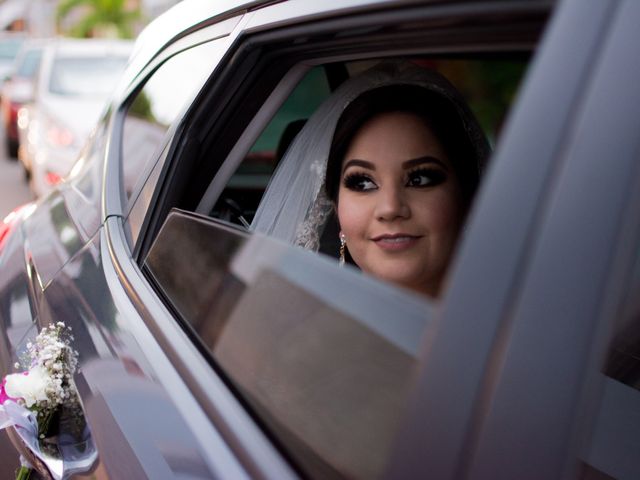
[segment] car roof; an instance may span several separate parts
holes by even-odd
[[[140,34],[136,43],[136,52],[141,48],[158,50],[172,39],[187,29],[202,23],[207,20],[222,16],[228,16],[269,3],[274,3],[267,0],[219,0],[203,2],[202,0],[183,0],[153,20]]]

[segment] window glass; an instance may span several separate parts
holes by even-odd
[[[0,40],[0,62],[5,63],[12,61],[16,56],[25,38],[14,38],[12,39],[6,39]]]
[[[250,405],[266,428],[275,434],[295,461],[314,478],[374,478],[382,474],[398,424],[416,362],[417,351],[431,311],[426,302],[412,295],[396,292],[390,295],[385,284],[364,280],[354,269],[340,270],[323,258],[259,235],[253,235],[203,217],[176,211],[169,215],[146,260],[145,266],[174,309],[222,368],[237,391]]]
[[[294,138],[309,117],[330,93],[328,81],[324,69],[317,67],[307,73],[268,124],[243,161],[228,182],[225,189],[211,212],[211,216],[243,226],[248,227],[258,206],[263,193],[278,163]]]
[[[165,135],[173,123],[181,114],[209,76],[214,66],[221,46],[215,41],[193,47],[170,58],[157,69],[134,97],[129,105],[124,122],[122,146],[124,192],[128,200],[149,161],[155,160],[165,142]]]
[[[336,256],[340,250],[339,231],[337,215],[330,211],[317,213],[318,201],[311,205],[309,195],[324,195],[312,181],[300,182],[316,174],[317,167],[324,168],[329,149],[326,139],[320,148],[305,147],[308,138],[309,144],[324,135],[316,133],[329,128],[321,120],[311,127],[304,129],[313,113],[333,99],[329,85],[336,85],[382,65],[397,64],[430,73],[441,78],[433,81],[454,85],[445,87],[438,84],[437,89],[449,89],[459,96],[471,114],[458,113],[466,123],[456,134],[469,136],[472,146],[463,151],[455,145],[457,141],[451,135],[446,150],[456,154],[466,166],[458,179],[467,203],[475,190],[482,167],[477,166],[485,162],[491,147],[495,142],[527,64],[527,57],[512,60],[457,59],[433,58],[392,59],[359,61],[315,67],[304,77],[268,125],[231,178],[211,210],[206,207],[197,211],[247,228],[273,235],[277,238]],[[318,229],[317,238],[309,239],[305,231],[309,229],[311,215],[325,215],[324,227]],[[288,148],[301,131],[303,135],[301,151],[292,153],[293,160],[284,165],[280,163]],[[471,158],[469,148],[484,151],[483,161]],[[344,108],[336,102],[337,106],[329,107],[332,115]],[[423,178],[434,183],[436,173],[431,172]],[[336,78],[335,71],[343,71],[345,76]],[[253,221],[259,206],[262,216]],[[273,219],[272,225],[264,222],[264,217]],[[466,170],[474,170],[475,180]],[[264,196],[268,183],[270,196]],[[384,152],[385,146],[381,145],[377,151]],[[477,126],[475,130],[469,126],[472,122]],[[277,166],[279,174],[272,178]],[[443,132],[449,127],[439,127]]]
[[[128,57],[124,56],[109,55],[97,57],[70,57],[60,56],[55,59],[50,75],[48,88],[51,93],[64,96],[85,97],[105,97],[112,93],[113,89],[126,65]]]
[[[367,270],[345,254],[346,266],[339,268],[340,246],[334,204],[325,200],[302,206],[302,221],[293,225],[294,234],[306,235],[308,220],[328,222],[313,246],[255,228],[255,220],[271,199],[270,192],[279,175],[284,175],[284,207],[275,211],[276,220],[296,218],[298,188],[312,175],[318,175],[313,160],[301,169],[299,163],[310,159],[296,156],[298,145],[306,142],[305,134],[327,133],[324,148],[330,144],[334,130],[323,125],[319,113],[342,83],[380,62],[378,61],[336,63],[312,68],[291,92],[253,145],[235,144],[246,155],[233,174],[222,172],[212,179],[212,185],[227,174],[221,193],[196,214],[174,210],[156,237],[142,267],[177,316],[255,415],[258,422],[269,431],[303,472],[311,478],[375,478],[383,475],[416,364],[416,356],[431,314],[434,296],[418,295],[400,281]],[[519,55],[514,61],[474,59],[410,59],[415,68],[435,70],[455,86],[478,121],[490,143],[495,142],[528,60]],[[400,189],[441,183],[428,167],[412,168],[420,158],[408,158],[411,167],[396,184]],[[387,252],[401,251],[399,244],[412,242],[421,235],[403,230],[383,238]],[[352,182],[362,196],[384,184],[373,176],[384,169],[367,167],[375,173]],[[460,229],[465,211],[457,211],[456,226]],[[287,168],[295,168],[300,175],[288,175]],[[373,153],[391,152],[383,145]],[[455,234],[446,248],[453,252]],[[207,151],[203,161],[216,156]],[[316,130],[315,118],[325,130]],[[366,158],[357,157],[359,168]],[[345,107],[337,101],[339,111]]]
[[[36,49],[31,49],[26,52],[16,70],[16,76],[24,78],[32,78],[37,73],[42,55],[42,48]]]
[[[159,178],[163,164],[163,160],[166,158],[168,146],[166,146],[160,157],[160,161],[156,162],[154,166],[141,189],[135,201],[132,206],[125,225],[127,234],[130,240],[131,247],[136,244],[146,215],[147,209],[151,202],[157,182]]]

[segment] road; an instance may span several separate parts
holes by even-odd
[[[2,219],[16,207],[34,199],[24,178],[23,171],[20,163],[7,157],[3,130],[0,134],[0,219]]]

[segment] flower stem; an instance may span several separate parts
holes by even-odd
[[[22,466],[17,470],[16,475],[16,480],[26,480],[30,479],[32,471],[32,469],[24,466]]]
[[[49,436],[50,432],[49,433],[49,428],[52,420],[57,410],[49,410],[43,415],[38,415],[38,435]]]

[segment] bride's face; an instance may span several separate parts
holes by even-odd
[[[437,296],[454,248],[463,218],[464,204],[458,178],[440,142],[426,123],[417,115],[401,112],[390,112],[375,116],[360,127],[349,146],[343,160],[337,206],[339,222],[352,258],[362,270],[375,276],[407,287],[433,297]]]

